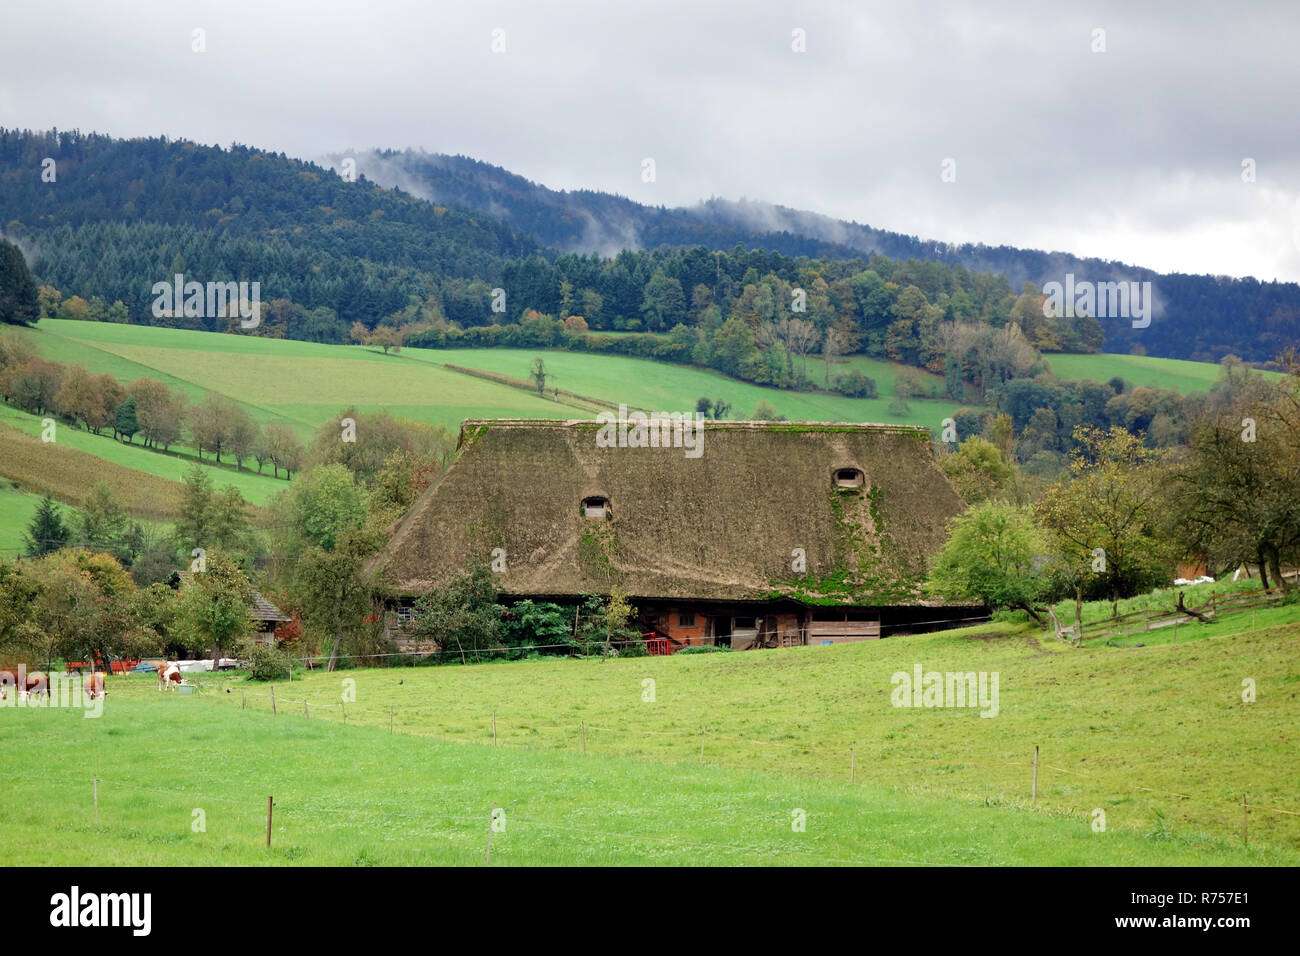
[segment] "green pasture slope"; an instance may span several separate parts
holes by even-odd
[[[10,481],[0,481],[0,559],[9,559],[22,552],[23,546],[23,536],[40,502],[40,496],[15,486]]]
[[[1215,364],[1154,357],[1100,353],[1096,354],[1050,354],[1046,356],[1054,374],[1062,380],[1091,380],[1105,383],[1116,375],[1132,385],[1175,389],[1184,395],[1193,391],[1209,391],[1219,377],[1219,366]],[[1260,373],[1269,378],[1281,378],[1280,373]]]
[[[732,419],[748,417],[763,399],[794,420],[907,422],[935,427],[958,406],[952,402],[913,401],[911,415],[896,418],[888,413],[894,366],[864,359],[864,370],[879,380],[882,398],[869,400],[832,395],[787,392],[735,381],[715,372],[619,356],[591,355],[553,350],[461,349],[443,350],[405,349],[397,356],[366,349],[226,334],[64,320],[43,320],[35,329],[24,332],[46,357],[112,373],[128,381],[145,374],[168,381],[197,399],[206,390],[218,391],[243,404],[257,420],[285,420],[303,435],[350,404],[365,410],[388,408],[395,414],[456,429],[465,417],[585,417],[590,412],[538,397],[529,391],[444,369],[448,363],[526,380],[533,357],[542,354],[555,387],[610,402],[661,410],[693,410],[699,396],[730,401]]]
[[[130,444],[114,439],[111,434],[94,435],[86,431],[65,425],[58,425],[55,438],[59,445],[88,453],[106,461],[139,471],[177,481],[196,463],[194,458],[147,449],[137,442]],[[233,485],[254,505],[264,505],[279,491],[289,486],[287,480],[273,478],[269,466],[259,475],[254,461],[246,460],[243,470],[235,471],[233,459],[224,458],[221,466],[217,466],[210,455],[205,457],[202,467],[212,479],[214,486]],[[34,436],[42,435],[42,418],[5,405],[0,405],[0,427],[7,427]]]
[[[517,389],[403,358],[353,346],[339,346],[229,334],[62,320],[45,320],[27,333],[46,358],[79,362],[97,371],[110,371],[129,380],[144,375],[167,380],[197,400],[207,391],[219,392],[244,405],[257,421],[283,420],[306,439],[315,428],[349,406],[372,411],[386,408],[400,416],[456,429],[466,417],[570,417],[576,411]]]
[[[1300,810],[1300,781],[1295,772],[1300,615],[1290,606],[1279,623],[1140,648],[1069,648],[1024,625],[1001,624],[852,645],[640,659],[531,661],[460,666],[316,672],[275,686],[277,714],[270,713],[270,688],[235,675],[198,675],[198,696],[159,695],[152,676],[111,677],[105,715],[90,721],[76,711],[0,709],[6,742],[0,762],[9,797],[0,804],[0,862],[41,847],[40,863],[73,863],[89,838],[119,864],[482,864],[490,808],[505,808],[506,832],[493,835],[492,864],[1298,865],[1300,819],[1275,810]],[[999,675],[998,715],[982,719],[977,708],[902,708],[891,705],[894,673],[984,671]],[[276,797],[273,847],[264,848],[266,796]],[[1040,746],[1038,806],[1030,806],[1033,746]],[[1251,808],[1249,848],[1240,845],[1242,793]],[[91,820],[90,777],[100,778],[100,821]],[[1257,701],[1239,699],[1244,675],[1256,681]],[[340,705],[344,679],[355,680],[356,701]],[[179,745],[195,759],[158,761]],[[206,833],[191,829],[195,808],[205,811]],[[1106,832],[1093,831],[1094,808],[1106,812]],[[791,828],[795,810],[806,812],[806,833]]]

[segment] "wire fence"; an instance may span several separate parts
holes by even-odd
[[[868,751],[858,752],[855,743],[845,747],[829,747],[812,742],[765,739],[722,732],[703,727],[697,731],[659,730],[641,727],[615,727],[587,722],[540,724],[525,716],[494,712],[483,717],[479,740],[467,741],[464,736],[433,732],[426,722],[404,708],[379,709],[358,707],[354,702],[312,700],[286,697],[272,689],[265,693],[240,691],[239,707],[247,707],[249,701],[266,700],[266,708],[277,714],[285,706],[285,716],[296,716],[301,706],[301,717],[314,720],[335,712],[344,723],[363,716],[374,719],[355,722],[382,728],[386,722],[390,733],[398,730],[449,742],[486,744],[489,734],[494,744],[530,750],[579,748],[587,752],[597,733],[634,739],[641,737],[667,737],[692,748],[699,745],[699,763],[705,763],[708,741],[725,741],[759,749],[774,748],[827,758],[825,764],[842,766],[849,782],[857,783],[862,771],[876,762]],[[1032,755],[980,761],[963,758],[889,754],[889,761],[932,764],[942,768],[1019,769],[1032,779],[1031,804],[1038,805],[1038,769],[1047,769],[1094,783],[1099,787],[1114,787],[1096,774],[1040,761],[1037,747]],[[1300,810],[1249,801],[1243,793],[1241,801],[1184,793],[1130,782],[1128,792],[1157,794],[1240,811],[1300,817]],[[567,745],[546,748],[529,745],[528,741],[536,730],[566,733]],[[897,769],[891,769],[887,779],[875,781],[889,786],[897,782]],[[526,733],[507,737],[505,732],[511,725],[526,729]],[[217,697],[235,703],[234,693]]]
[[[117,776],[95,775],[89,780],[63,776],[6,773],[5,780],[13,782],[38,782],[44,787],[53,783],[77,790],[90,784],[95,822],[99,822],[100,798],[108,796],[114,787],[133,792],[148,793],[191,804],[195,809],[213,803],[245,808],[248,816],[259,818],[265,808],[267,823],[267,848],[271,847],[270,833],[275,815],[288,813],[310,817],[326,814],[349,819],[371,818],[378,822],[402,820],[417,824],[446,823],[480,827],[479,834],[506,833],[506,826],[496,829],[496,812],[508,809],[495,805],[479,815],[440,813],[434,810],[413,812],[378,806],[371,801],[347,807],[329,807],[269,796],[266,805],[259,798],[222,797],[192,789],[145,786]],[[803,847],[792,841],[743,844],[691,839],[683,836],[612,829],[593,824],[580,826],[562,824],[509,812],[508,825],[510,830],[529,829],[600,838],[607,843],[610,837],[632,847],[639,841],[701,851],[724,851],[768,855],[778,846],[783,857],[805,855],[811,863],[844,865],[965,866],[970,864],[874,856],[846,857],[827,856],[816,847]],[[590,818],[611,814],[610,804],[591,807],[564,807],[565,814]],[[869,808],[865,813],[878,814],[903,812],[892,808]],[[491,840],[488,836],[484,865],[490,863]],[[306,818],[300,824],[315,829]]]

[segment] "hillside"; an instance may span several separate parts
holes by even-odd
[[[364,175],[387,187],[397,187],[421,197],[490,215],[547,245],[568,251],[611,255],[624,248],[700,245],[722,251],[741,243],[790,255],[840,259],[879,254],[897,260],[920,259],[1005,275],[1016,289],[1026,280],[1039,286],[1072,273],[1081,281],[1152,281],[1162,308],[1148,329],[1134,329],[1126,322],[1107,322],[1105,351],[1123,354],[1140,345],[1151,355],[1213,362],[1231,352],[1249,360],[1268,361],[1300,339],[1300,285],[1231,277],[1163,274],[1135,265],[1062,253],[978,244],[953,245],[758,201],[712,199],[687,208],[649,207],[620,196],[586,190],[556,191],[490,164],[467,157],[389,150],[329,155],[322,161],[335,166],[350,155]]]
[[[362,155],[356,182],[314,164],[245,146],[223,149],[163,138],[120,140],[100,134],[0,130],[0,218],[6,237],[21,243],[39,281],[107,307],[118,300],[135,322],[152,321],[152,284],[180,273],[205,281],[259,281],[264,301],[287,303],[271,316],[290,338],[342,343],[353,320],[370,327],[412,305],[434,299],[447,318],[466,326],[490,322],[490,290],[505,289],[510,320],[533,308],[554,315],[563,304],[565,282],[579,294],[585,311],[596,291],[609,328],[642,322],[645,297],[659,269],[681,283],[688,307],[694,286],[710,280],[721,304],[769,272],[793,282],[809,256],[837,266],[823,268],[828,282],[873,268],[891,277],[910,258],[954,272],[925,290],[930,297],[970,285],[970,272],[1012,294],[1025,279],[1039,286],[1072,273],[1082,280],[1152,282],[1156,311],[1149,327],[1136,329],[1124,318],[1104,321],[1106,351],[1212,361],[1232,352],[1248,360],[1269,361],[1300,339],[1300,285],[1208,276],[1162,275],[1141,268],[1054,253],[931,242],[758,203],[712,200],[690,209],[650,209],[616,196],[586,192],[556,193],[483,163],[417,154],[384,154],[374,163]],[[57,190],[33,173],[47,157],[58,165]],[[882,331],[894,316],[861,316],[861,332]],[[1007,306],[984,302],[985,318],[1005,323]],[[838,311],[852,318],[853,303],[836,293]],[[217,329],[214,316],[180,323]],[[686,312],[675,308],[663,331]],[[436,197],[433,203],[403,190]]]
[[[198,402],[210,390],[230,397],[260,423],[286,422],[303,440],[346,407],[376,411],[457,430],[465,418],[592,418],[598,409],[622,403],[647,410],[692,411],[700,396],[731,403],[730,419],[748,418],[760,401],[766,401],[787,417],[795,420],[904,422],[935,428],[958,407],[952,402],[913,400],[906,416],[891,415],[888,398],[855,399],[833,394],[783,391],[740,382],[710,371],[633,358],[538,350],[482,349],[448,350],[405,349],[391,356],[366,348],[133,325],[46,319],[35,328],[15,330],[44,357],[112,375],[126,383],[145,376],[161,380]],[[166,454],[64,425],[58,431],[57,453],[70,462],[53,481],[0,455],[0,475],[43,494],[48,483],[59,499],[73,504],[83,499],[96,478],[105,477],[127,491],[134,472],[165,481],[156,497],[128,495],[132,513],[152,516],[172,514],[179,486],[175,484],[195,460],[194,449],[178,443]],[[204,465],[217,485],[232,484],[254,505],[263,505],[287,484],[249,463],[240,472],[227,462],[218,468],[208,455]],[[597,400],[539,398],[526,381],[532,358],[543,354],[552,386]],[[0,405],[0,437],[39,436],[42,418]],[[25,499],[0,496],[0,530],[20,527],[16,514],[29,511]],[[898,367],[857,357],[852,362],[880,379],[883,396]],[[106,463],[102,475],[93,467],[70,466],[74,452]],[[0,548],[19,546],[16,533],[0,536]],[[520,388],[492,380],[502,376],[521,382]],[[482,372],[481,376],[451,369],[449,365]]]
[[[456,430],[465,418],[590,418],[601,409],[622,404],[646,410],[691,411],[700,396],[730,403],[729,419],[745,419],[764,401],[791,420],[898,422],[936,429],[959,407],[951,401],[913,399],[906,414],[891,413],[889,396],[900,365],[856,355],[840,361],[836,369],[856,368],[878,381],[880,399],[856,399],[828,393],[779,390],[738,381],[708,370],[629,357],[550,350],[496,349],[406,349],[391,355],[365,348],[132,325],[47,319],[34,328],[17,330],[43,357],[113,375],[124,383],[143,377],[158,378],[197,402],[209,391],[222,393],[243,407],[257,423],[285,422],[304,440],[346,406],[365,411],[389,410],[394,415]],[[59,450],[93,456],[105,463],[104,475],[126,490],[134,471],[166,482],[158,498],[136,500],[135,491],[128,495],[133,513],[146,516],[169,515],[179,478],[195,460],[194,450],[180,443],[164,454],[64,425],[59,432]],[[1104,381],[1117,374],[1135,385],[1156,384],[1183,392],[1207,390],[1219,376],[1217,366],[1149,357],[1052,355],[1049,360],[1058,376]],[[45,492],[47,483],[65,503],[81,501],[97,474],[85,467],[63,469],[54,483],[11,460],[0,460],[0,476],[23,484],[30,491]],[[286,485],[283,479],[213,463],[209,455],[203,464],[218,485],[234,484],[249,502],[261,506]],[[30,502],[16,495],[0,499],[0,547],[17,548],[18,514],[29,516]],[[0,434],[40,435],[41,419],[10,407],[0,407]],[[527,381],[530,364],[540,354],[548,371],[548,397],[540,399]],[[562,391],[558,403],[549,392],[555,387]]]

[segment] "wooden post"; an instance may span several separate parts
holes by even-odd
[[[850,778],[850,783],[853,783],[855,778],[855,744],[851,744]]]
[[[390,708],[389,730],[390,734],[393,732],[393,712]]]
[[[241,710],[246,709],[246,692],[241,689]]]
[[[304,701],[304,716],[309,718],[308,702]]]
[[[347,718],[346,709],[346,705],[344,701],[341,701],[340,704],[344,721],[346,722]]]
[[[275,692],[273,684],[270,689],[271,699],[273,714],[274,716],[276,713],[276,707]]]
[[[705,741],[707,730],[702,730],[701,742],[699,760],[702,765],[703,762]]]
[[[1243,845],[1248,847],[1248,832],[1247,827],[1248,807],[1246,794],[1243,793],[1242,801],[1243,817]]]
[[[1256,626],[1256,611],[1252,609],[1252,621],[1251,630],[1254,631]]]
[[[98,820],[98,780],[97,776],[93,776],[93,791],[94,813],[94,819],[96,823]]]
[[[266,847],[269,849],[271,845],[273,807],[273,797],[268,796],[267,824],[266,839]]]
[[[495,746],[498,742],[497,738],[496,719],[496,713],[497,712],[493,711],[492,718],[492,728],[494,744]]]
[[[1035,744],[1033,767],[1033,777],[1031,801],[1031,806],[1036,804],[1037,785],[1039,756],[1039,746]]]
[[[489,819],[489,825],[487,839],[487,847],[485,857],[485,866],[490,864],[490,857],[492,833],[492,829],[495,813],[495,803],[493,803]]]
[[[1173,637],[1173,643],[1177,643],[1178,623],[1177,619],[1174,624]]]
[[[585,754],[587,751],[586,737],[585,730],[585,722],[581,723],[582,741],[582,750]]]

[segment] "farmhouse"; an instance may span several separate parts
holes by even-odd
[[[394,600],[390,635],[398,640],[412,601],[476,561],[492,565],[503,597],[561,601],[617,591],[628,596],[648,637],[669,651],[688,645],[779,646],[860,640],[943,627],[985,615],[983,608],[947,605],[920,594],[929,559],[945,542],[945,523],[962,510],[962,501],[933,461],[927,429],[909,426],[819,423],[711,422],[703,426],[703,453],[696,458],[663,447],[619,447],[598,441],[598,421],[469,420],[461,428],[457,459],[416,503],[371,565]]]
[[[287,623],[292,620],[254,588],[248,592],[249,616],[256,633],[254,640],[260,644],[273,644],[275,628],[279,623]],[[167,584],[174,588],[178,588],[188,583],[193,575],[192,571],[179,571],[173,573]]]

